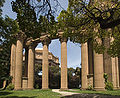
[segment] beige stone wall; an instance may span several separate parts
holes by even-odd
[[[35,59],[35,64],[39,64],[42,65],[43,57],[43,49],[35,49],[35,57],[36,61]],[[60,65],[59,60],[59,58],[55,56],[50,52],[48,53],[49,65],[51,65],[55,66]],[[23,61],[25,61],[25,54],[23,54]]]

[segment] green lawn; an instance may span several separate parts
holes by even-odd
[[[46,90],[34,89],[36,90],[31,90],[17,91],[5,91],[7,90],[3,91],[0,91],[0,98],[60,98],[60,94],[52,92],[51,90]]]
[[[120,96],[120,90],[108,91],[96,91],[84,90],[76,89],[71,90],[73,91],[69,90],[69,92],[81,93],[94,94],[103,94],[112,95],[116,95]]]
[[[35,89],[33,90],[16,91],[11,91],[3,90],[5,91],[0,91],[0,98],[60,98],[61,95],[57,93],[55,93],[50,90],[46,90]],[[73,89],[73,91],[69,90],[69,92],[81,93],[94,94],[102,94],[115,95],[119,95],[120,97],[120,90],[108,91],[87,91],[89,90],[84,91],[79,89]]]

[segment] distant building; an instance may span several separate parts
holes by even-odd
[[[43,53],[43,49],[41,48],[36,48],[35,51],[35,64],[37,64],[42,65]],[[48,54],[49,66],[59,66],[60,65],[59,60],[59,58],[55,56],[50,52]],[[25,54],[23,54],[23,61],[25,61]]]

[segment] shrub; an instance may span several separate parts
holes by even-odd
[[[93,90],[93,89],[92,85],[89,85],[87,89],[88,90]]]
[[[37,89],[39,89],[39,84],[36,84],[35,87]]]
[[[13,90],[14,89],[14,85],[11,83],[7,86],[6,90]]]
[[[106,73],[104,73],[105,85],[105,89],[108,90],[113,90],[113,86],[112,82],[109,82],[108,79],[108,74]]]
[[[108,82],[105,83],[105,89],[109,90],[113,90],[113,84],[112,83],[108,81]]]

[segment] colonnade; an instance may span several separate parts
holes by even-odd
[[[104,76],[103,78],[104,73],[107,73],[108,75],[108,80],[113,83],[113,85],[114,89],[118,89],[120,85],[119,82],[119,71],[120,71],[118,62],[118,58],[113,58],[111,57],[107,54],[99,54],[94,51],[90,42],[89,41],[81,45],[81,55],[82,79],[81,78],[82,85],[82,89],[86,89],[90,86],[91,86],[96,90],[103,90],[105,89]],[[23,46],[24,41],[23,38],[19,37],[17,40],[16,44],[12,44],[11,49],[11,69],[10,74],[13,78],[12,83],[14,84],[15,88],[15,90],[26,89],[34,89],[34,76],[35,58],[35,47],[38,45],[34,43],[29,44],[25,49],[26,49],[25,56],[25,66],[24,75],[22,74],[23,58],[23,50],[24,44]],[[67,69],[67,38],[60,38],[61,46],[61,90],[67,90],[68,88]],[[42,39],[43,49],[43,53],[42,72],[42,89],[49,89],[48,68],[49,67],[48,60],[48,48],[51,41],[50,39],[46,38],[43,41]],[[98,42],[101,43],[101,42],[98,38]]]
[[[32,43],[26,48],[25,59],[25,65],[24,76],[22,72],[23,71],[22,66],[23,68],[23,46],[24,48],[23,44],[24,40],[22,38],[18,38],[16,44],[12,44],[11,49],[11,72],[10,70],[11,75],[13,78],[12,83],[14,84],[15,88],[14,88],[15,90],[28,89],[34,89],[34,75],[35,59],[35,48],[37,45],[38,44]],[[61,90],[65,90],[68,89],[67,72],[67,39],[65,38],[60,38],[61,46]],[[49,40],[51,39],[45,38],[46,39],[42,40],[43,48],[43,54],[42,71],[42,89],[49,89],[48,76],[48,70],[49,66],[48,61],[48,48],[51,41]]]
[[[108,55],[107,53],[101,54],[96,53],[92,48],[89,42],[85,42],[87,43],[81,45],[81,60],[82,76],[82,80],[81,78],[82,85],[82,89],[88,89],[89,86],[93,87],[96,90],[105,90],[105,85],[104,76],[103,78],[104,73],[107,73],[108,75],[108,81],[112,83],[113,84],[113,88],[115,89],[119,89],[120,84],[118,83],[120,82],[119,75],[120,70],[119,68],[118,59],[117,57],[113,58]]]

